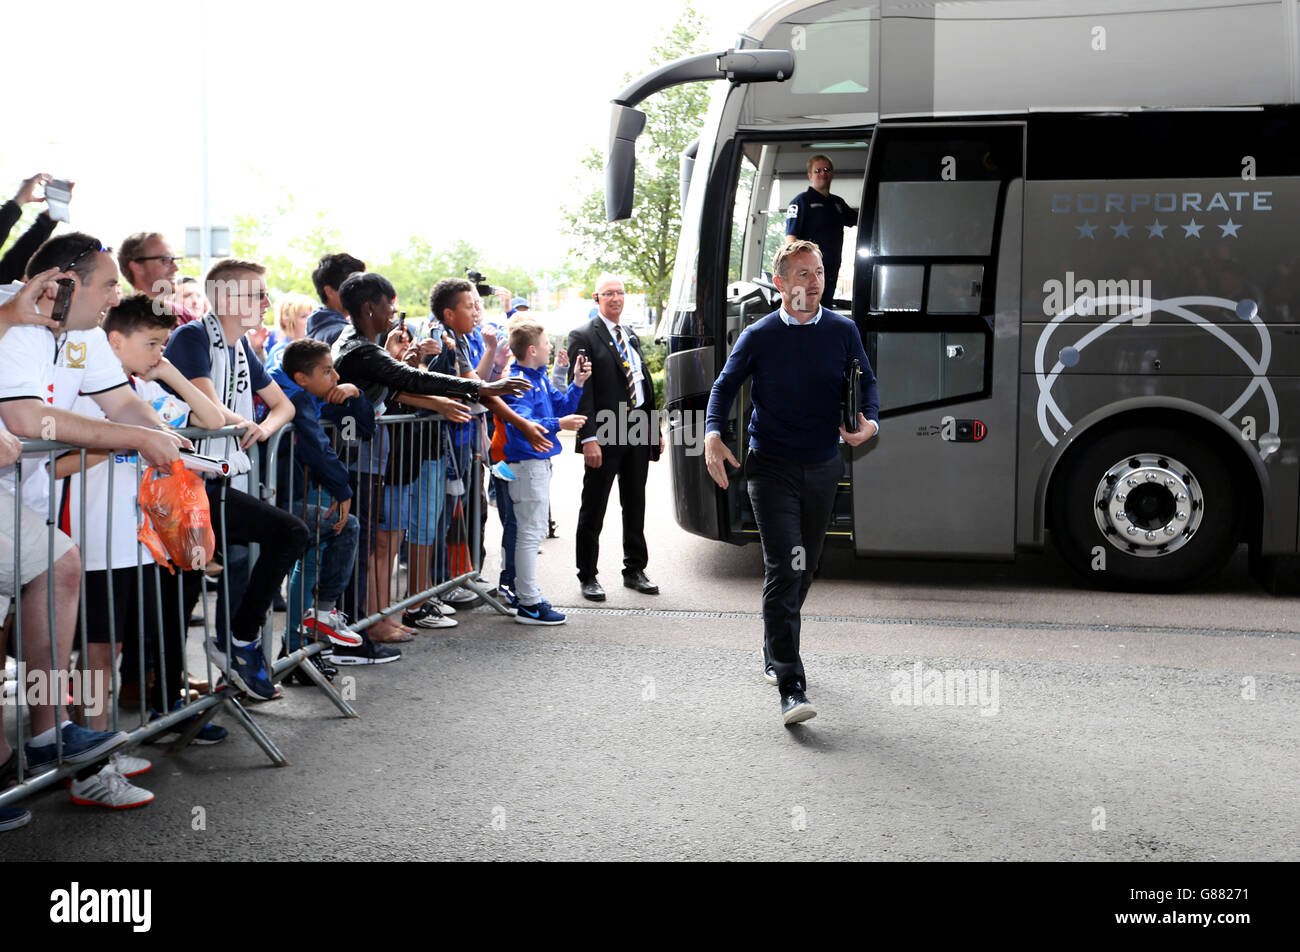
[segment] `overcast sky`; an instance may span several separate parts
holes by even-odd
[[[206,41],[210,127],[210,207],[214,224],[240,213],[267,215],[291,192],[303,214],[324,210],[347,237],[348,251],[373,259],[385,258],[415,234],[438,246],[459,237],[480,246],[489,259],[541,269],[559,261],[564,247],[558,210],[571,193],[579,159],[589,145],[605,148],[610,100],[629,71],[644,72],[650,51],[685,7],[680,0],[626,8],[605,0],[563,0],[554,4],[501,0],[420,5],[384,0],[287,4],[245,0],[96,2],[71,0],[41,13],[8,2],[1,17],[12,116],[0,145],[0,190],[9,198],[23,177],[39,170],[74,180],[73,223],[115,246],[130,230],[159,229],[181,241],[185,227],[201,221],[200,76]],[[709,25],[712,49],[729,47],[736,34],[772,5],[764,0],[694,0]]]

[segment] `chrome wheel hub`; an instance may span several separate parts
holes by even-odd
[[[1199,482],[1187,467],[1173,458],[1157,454],[1136,454],[1119,461],[1109,468],[1097,485],[1094,501],[1097,524],[1109,543],[1122,551],[1138,557],[1157,558],[1171,554],[1188,543],[1203,521],[1204,504]]]

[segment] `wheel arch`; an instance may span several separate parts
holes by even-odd
[[[1042,537],[1061,481],[1057,478],[1065,461],[1081,447],[1111,432],[1135,426],[1155,426],[1185,429],[1200,437],[1222,456],[1237,484],[1248,488],[1243,495],[1242,536],[1255,551],[1260,545],[1263,515],[1271,504],[1271,488],[1268,473],[1260,456],[1228,419],[1194,402],[1171,397],[1141,397],[1109,404],[1083,417],[1057,445],[1042,467],[1036,487],[1034,509],[1035,527]]]

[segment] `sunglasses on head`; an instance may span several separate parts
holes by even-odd
[[[73,270],[78,263],[88,255],[92,253],[111,253],[113,248],[101,245],[97,247],[93,245],[88,246],[78,254],[64,267],[60,270],[67,272]]]

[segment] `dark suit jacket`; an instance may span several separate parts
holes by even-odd
[[[567,346],[569,362],[568,380],[572,382],[578,351],[584,350],[592,366],[592,375],[585,388],[576,413],[587,416],[587,422],[578,432],[574,449],[581,454],[583,440],[597,435],[600,421],[597,415],[604,411],[618,415],[620,407],[630,408],[622,359],[601,318],[596,316],[586,325],[571,331]],[[646,399],[642,409],[648,413],[656,407],[656,392],[649,371],[644,371],[645,359],[638,336],[625,326],[624,333],[640,358],[644,375],[642,386]],[[659,458],[659,433],[657,427],[649,427],[646,431],[653,461]],[[605,445],[623,445],[616,441]]]

